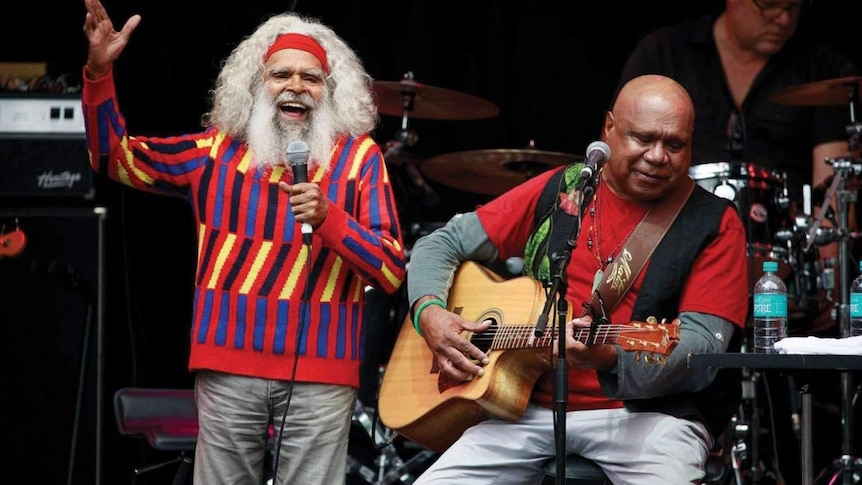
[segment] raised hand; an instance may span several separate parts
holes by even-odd
[[[136,14],[128,19],[120,32],[115,31],[113,24],[101,2],[97,0],[83,0],[87,11],[83,28],[84,32],[87,37],[89,44],[87,63],[87,74],[89,78],[96,79],[105,75],[109,72],[113,63],[119,56],[127,44],[131,34],[138,25],[141,19],[140,15]]]

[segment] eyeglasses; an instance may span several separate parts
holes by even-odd
[[[792,2],[783,4],[778,2],[767,0],[752,0],[755,5],[759,8],[762,16],[766,19],[771,20],[776,18],[786,11],[790,16],[797,15],[799,13],[803,4],[802,2]]]

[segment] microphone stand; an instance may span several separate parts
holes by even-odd
[[[571,259],[571,254],[576,245],[581,225],[586,208],[594,193],[595,189],[593,182],[594,176],[581,182],[579,206],[578,223],[574,225],[572,237],[567,241],[567,247],[558,254],[551,254],[552,261],[557,263],[557,272],[554,276],[543,310],[538,320],[534,333],[536,337],[541,337],[544,333],[551,307],[556,300],[557,306],[557,335],[558,354],[555,377],[554,395],[555,407],[555,454],[556,466],[555,481],[556,485],[564,485],[566,478],[566,421],[568,386],[568,365],[566,359],[566,349],[564,331],[568,308],[566,297],[566,269]]]

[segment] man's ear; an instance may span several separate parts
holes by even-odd
[[[615,124],[615,120],[612,111],[607,111],[606,114],[602,131],[600,138],[601,141],[607,142],[609,137],[610,131],[614,128]]]

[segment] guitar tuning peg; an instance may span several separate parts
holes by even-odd
[[[634,356],[633,363],[638,363],[640,360],[641,356],[641,352],[639,351],[638,351],[634,353]]]
[[[644,356],[644,361],[651,364],[655,362],[655,358],[652,354],[648,354]]]
[[[650,316],[646,319],[647,323],[653,324],[657,323],[657,320],[655,316]]]
[[[659,356],[657,359],[657,363],[662,366],[666,366],[667,362],[667,356]]]

